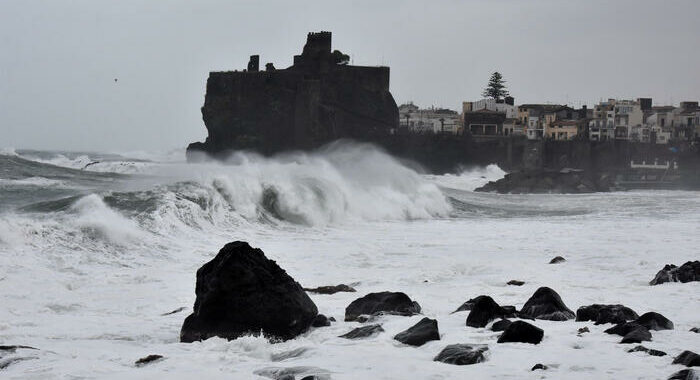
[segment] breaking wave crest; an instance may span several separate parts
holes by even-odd
[[[91,245],[158,244],[165,237],[180,237],[203,232],[225,234],[242,227],[295,225],[318,227],[363,221],[424,219],[449,216],[452,209],[449,201],[436,184],[373,146],[353,143],[337,143],[312,153],[292,153],[269,158],[251,153],[235,153],[225,162],[209,162],[198,164],[174,164],[153,166],[144,174],[115,177],[100,188],[91,185],[76,186],[76,194],[50,199],[32,199],[13,210],[0,215],[0,244],[21,241],[23,236],[33,235],[49,240],[88,249]],[[29,243],[39,246],[52,243],[32,238]],[[50,169],[48,164],[36,169],[45,172]],[[82,176],[104,176],[82,172]]]

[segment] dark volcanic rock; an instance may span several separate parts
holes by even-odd
[[[178,313],[187,309],[186,307],[181,307],[166,313],[161,314],[161,316],[166,316]]]
[[[540,343],[544,334],[542,329],[523,321],[515,321],[510,324],[499,338],[497,342],[499,343],[518,342],[536,344]]]
[[[156,361],[163,359],[163,355],[161,355],[152,354],[145,357],[138,359],[135,363],[136,367],[140,367],[153,362]]]
[[[566,259],[561,256],[557,256],[550,260],[549,264],[558,264],[566,261]]]
[[[673,323],[661,314],[654,312],[647,312],[634,321],[650,330],[662,330],[673,329],[674,327]]]
[[[636,319],[639,317],[636,312],[629,308],[622,305],[610,305],[592,304],[594,305],[584,306],[579,308],[576,313],[576,321],[593,321],[597,324],[613,323],[617,324]]]
[[[420,305],[416,302],[411,300],[406,294],[399,292],[379,292],[377,293],[371,293],[352,302],[345,310],[345,321],[353,321],[362,315],[370,315],[387,314],[408,316],[420,313],[421,309]]]
[[[657,273],[654,279],[650,281],[650,285],[656,285],[668,282],[681,282],[683,283],[695,281],[700,281],[700,261],[696,260],[697,261],[689,261],[678,267],[672,264],[668,264],[661,270]]]
[[[440,337],[438,328],[438,324],[436,320],[425,317],[415,325],[404,331],[397,334],[393,339],[405,344],[415,346],[420,346],[429,341],[436,340],[440,340]]]
[[[485,356],[484,354],[489,348],[485,345],[453,344],[445,347],[434,359],[434,361],[438,361],[449,364],[460,365],[467,365],[479,363],[485,361]]]
[[[315,288],[304,288],[305,291],[314,293],[327,295],[334,294],[338,292],[357,292],[354,288],[344,284],[341,284],[333,286],[323,286]]]
[[[308,366],[296,366],[294,367],[268,367],[257,370],[253,372],[256,375],[276,380],[291,379],[295,379],[298,375],[301,379],[324,380],[331,380],[330,371],[321,368]]]
[[[700,366],[700,355],[697,354],[691,351],[685,350],[681,354],[674,359],[673,364],[681,364],[689,367]]]
[[[574,312],[566,307],[561,298],[555,291],[547,287],[540,287],[525,304],[518,315],[528,318],[542,319],[547,320],[562,321],[575,318]]]
[[[481,295],[474,298],[468,300],[458,307],[453,313],[455,313],[463,311],[467,311],[471,310],[474,304],[482,299],[491,297],[485,295]]]
[[[700,378],[696,372],[692,369],[684,369],[673,374],[667,379],[670,380],[699,380]]]
[[[525,284],[525,282],[518,280],[510,280],[507,284],[507,285],[520,286],[521,286]]]
[[[667,355],[665,352],[648,348],[641,345],[639,345],[627,351],[627,352],[631,353],[636,352],[644,352],[652,356],[663,356]]]
[[[228,339],[233,339],[246,334],[262,333],[266,336],[278,339],[291,339],[307,330],[318,313],[317,307],[304,291],[301,286],[273,261],[266,258],[261,249],[253,249],[245,242],[237,241],[224,246],[213,260],[205,264],[197,271],[196,298],[192,314],[186,318],[182,327],[180,338],[182,342],[191,342],[217,336]]]
[[[513,322],[507,319],[501,319],[493,324],[491,327],[491,330],[496,332],[503,331],[509,327],[512,323]]]
[[[547,366],[540,363],[539,363],[532,367],[531,371],[540,370],[547,370],[548,368]]]
[[[343,335],[339,336],[340,337],[348,339],[356,339],[368,337],[376,335],[384,331],[381,325],[377,324],[372,325],[364,326],[356,328],[347,333]]]
[[[19,349],[24,349],[37,350],[39,349],[33,347],[21,345],[0,345],[0,353],[6,352],[13,353],[17,351]]]
[[[518,313],[515,307],[516,306],[505,305],[507,306],[501,306],[501,308],[504,314],[504,318],[514,318],[518,316]]]
[[[623,337],[632,331],[641,328],[645,328],[645,327],[633,321],[631,322],[621,323],[614,326],[604,331],[605,333],[619,335]]]
[[[625,344],[636,343],[640,343],[644,341],[651,341],[652,336],[650,332],[645,328],[641,326],[627,333],[623,338],[620,343]]]
[[[331,322],[326,316],[322,314],[318,314],[314,319],[311,325],[313,327],[323,327],[330,326]]]
[[[476,189],[475,191],[486,192],[496,192],[504,194],[511,193],[515,194],[524,193],[587,193],[605,191],[609,191],[613,180],[604,174],[598,174],[591,172],[585,172],[577,170],[569,170],[553,171],[537,169],[508,173],[500,180],[490,182],[482,187]]]
[[[506,313],[502,309],[490,296],[483,296],[474,302],[471,308],[471,310],[466,320],[466,325],[472,327],[484,327],[491,321],[499,317],[503,317]]]

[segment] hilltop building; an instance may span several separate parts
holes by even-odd
[[[259,69],[260,56],[252,55],[245,71],[210,72],[202,114],[208,133],[206,142],[189,144],[188,159],[196,152],[205,152],[213,155],[224,154],[231,150],[253,150],[267,155],[286,150],[311,149],[340,138],[350,138],[362,141],[379,141],[396,132],[399,124],[399,116],[396,104],[389,90],[389,67],[364,67],[348,65],[349,57],[336,50],[331,52],[331,32],[308,33],[306,43],[301,54],[294,56],[293,65],[285,69],[275,69],[273,64],[267,64],[265,72]]]

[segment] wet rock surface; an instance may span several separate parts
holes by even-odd
[[[363,315],[375,315],[384,314],[408,316],[420,313],[421,309],[420,305],[416,302],[410,299],[405,293],[397,292],[379,292],[377,293],[371,293],[352,302],[345,310],[345,321],[354,321]]]
[[[357,292],[353,287],[343,284],[332,286],[323,286],[315,288],[304,288],[305,291],[318,294],[331,295],[340,292]]]
[[[667,379],[670,380],[700,380],[700,376],[697,373],[697,372],[692,369],[684,369],[673,374]]]
[[[485,327],[488,323],[497,318],[505,316],[507,314],[490,296],[481,296],[472,304],[470,312],[466,320],[466,325],[470,327]]]
[[[651,341],[652,336],[650,332],[645,328],[640,326],[625,334],[623,338],[620,343],[625,344],[636,343],[640,343],[644,341]]]
[[[507,319],[501,319],[501,320],[494,322],[492,326],[491,325],[491,330],[496,332],[503,331],[513,322]]]
[[[410,328],[397,334],[393,339],[405,344],[415,346],[420,346],[429,341],[435,340],[439,340],[440,338],[437,320],[428,318],[426,317]]]
[[[556,256],[550,260],[549,264],[557,264],[561,263],[566,262],[566,259],[564,257],[560,256]]]
[[[294,367],[270,367],[264,368],[254,371],[254,374],[263,377],[265,377],[276,380],[283,380],[296,379],[298,376],[300,379],[317,380],[331,380],[330,371],[321,368],[309,366],[296,366]]]
[[[527,301],[519,313],[521,317],[547,320],[562,321],[575,318],[575,314],[565,305],[558,293],[547,287],[541,287]]]
[[[543,330],[533,325],[523,321],[515,321],[507,327],[499,338],[497,342],[500,343],[519,342],[523,343],[538,344],[542,341],[544,333]]]
[[[488,347],[485,345],[457,344],[453,344],[445,347],[433,360],[449,364],[458,365],[469,365],[479,363],[486,360],[484,353],[488,351]]]
[[[661,330],[674,329],[674,326],[672,322],[661,314],[654,312],[646,312],[634,321],[650,330]]]
[[[637,319],[639,317],[635,311],[623,305],[610,305],[594,304],[587,306],[583,306],[578,309],[576,313],[576,321],[594,321],[596,325],[598,324],[613,323],[618,324]]]
[[[38,349],[33,347],[22,345],[0,345],[0,370],[4,370],[14,364],[24,361],[38,359],[38,356],[33,356],[28,352],[34,351],[38,351]],[[18,356],[21,355],[25,355],[25,351],[30,356]],[[19,355],[18,351],[23,352]]]
[[[495,192],[503,194],[527,194],[531,193],[538,194],[564,194],[568,193],[575,194],[582,193],[603,192],[610,191],[614,179],[604,173],[599,174],[577,170],[560,170],[560,171],[536,169],[508,173],[500,180],[490,182],[483,186],[474,190],[478,192]]]
[[[696,260],[697,261],[689,261],[678,267],[672,264],[668,264],[656,274],[656,276],[650,281],[650,285],[656,285],[668,282],[678,282],[685,283],[695,281],[700,281],[700,261]]]
[[[326,316],[322,314],[318,314],[314,319],[311,324],[312,327],[317,327],[315,328],[322,327],[326,327],[331,325],[331,320],[326,317]]]
[[[641,328],[645,328],[645,327],[633,321],[631,322],[621,323],[614,326],[604,331],[605,333],[619,335],[623,337],[634,330]]]
[[[364,326],[356,328],[347,333],[340,336],[339,337],[347,339],[356,339],[365,338],[377,335],[382,332],[385,332],[381,325],[377,324],[372,325]]]
[[[145,357],[138,359],[135,363],[136,367],[141,367],[146,365],[163,359],[163,355],[152,354]]]
[[[197,271],[196,298],[192,314],[186,318],[182,326],[180,338],[182,342],[191,342],[216,336],[227,339],[234,339],[247,334],[256,334],[261,332],[267,337],[284,340],[293,338],[307,330],[311,325],[318,313],[317,307],[298,283],[273,261],[268,259],[260,249],[254,249],[245,242],[237,241],[224,246],[213,260],[205,264]]]
[[[691,351],[688,350],[684,351],[678,356],[674,359],[673,364],[679,364],[684,365],[690,367],[700,366],[700,355]]]
[[[639,345],[627,351],[628,353],[639,352],[644,352],[652,356],[664,356],[668,355],[665,352],[648,348],[641,345]]]

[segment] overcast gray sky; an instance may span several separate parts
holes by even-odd
[[[491,72],[500,70],[517,102],[559,102],[577,106],[610,97],[653,97],[656,104],[700,99],[700,0],[572,1],[560,0],[388,1],[199,1],[114,0],[57,1],[1,0],[0,5],[0,147],[105,151],[158,150],[180,147],[207,136],[200,114],[208,71],[244,69],[250,54],[261,54],[261,63],[272,62],[279,68],[291,65],[293,55],[300,53],[308,31],[332,30],[333,47],[351,55],[355,64],[391,66],[391,90],[398,103],[412,101],[421,106],[437,105],[458,110],[463,100],[477,100]]]

